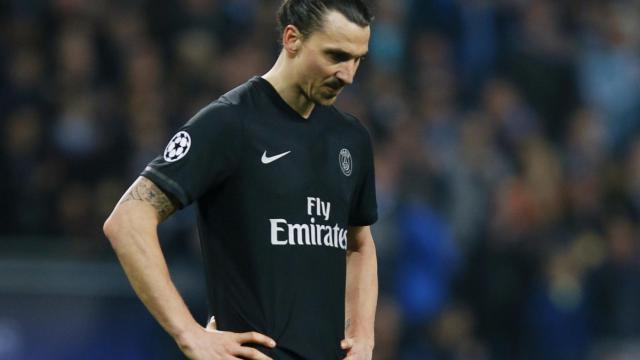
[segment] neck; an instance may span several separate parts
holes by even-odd
[[[302,90],[300,86],[296,81],[295,77],[296,75],[287,64],[286,54],[282,51],[273,67],[267,73],[261,76],[271,84],[285,102],[302,117],[306,119],[310,116],[315,106],[314,102],[311,101]]]

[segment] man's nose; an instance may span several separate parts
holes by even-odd
[[[357,69],[356,60],[349,60],[351,61],[344,62],[342,67],[338,71],[336,74],[336,77],[345,84],[348,85],[352,84]]]

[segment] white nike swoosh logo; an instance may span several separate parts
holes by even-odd
[[[267,158],[267,154],[266,149],[262,156],[261,161],[264,164],[268,164],[281,158],[285,156],[291,152],[292,151],[288,151],[274,156],[268,157]]]

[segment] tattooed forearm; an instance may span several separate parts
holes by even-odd
[[[160,222],[164,220],[176,210],[176,206],[172,202],[155,184],[146,178],[140,177],[131,187],[121,200],[122,203],[133,200],[148,202],[157,212],[160,218]]]
[[[348,330],[351,324],[351,319],[346,319],[345,324],[345,331]]]

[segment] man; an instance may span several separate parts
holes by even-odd
[[[359,64],[368,49],[371,15],[361,0],[285,0],[277,13],[282,32],[282,50],[273,68],[261,77],[255,77],[204,108],[180,129],[160,156],[151,162],[121,199],[103,227],[136,293],[160,324],[173,337],[186,356],[192,359],[371,359],[374,342],[373,326],[377,295],[376,253],[369,226],[377,220],[372,152],[368,133],[358,121],[331,106],[344,86],[351,84]],[[177,209],[195,202],[206,273],[209,308],[212,319],[206,328],[197,324],[172,283],[157,237],[156,226]]]

